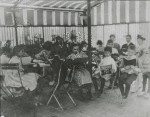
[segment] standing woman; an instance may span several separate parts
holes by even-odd
[[[137,35],[137,41],[138,45],[136,49],[136,54],[138,57],[140,52],[142,49],[145,53],[147,50],[147,48],[144,43],[146,39],[140,35]]]

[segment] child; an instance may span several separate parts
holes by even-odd
[[[112,74],[116,72],[117,69],[116,64],[114,60],[111,56],[112,52],[112,48],[110,47],[106,47],[105,46],[104,51],[105,58],[101,60],[101,64],[100,62],[99,67],[102,66],[112,65],[111,74],[112,72]],[[103,91],[105,84],[106,79],[102,77],[101,76],[101,81],[100,94],[104,93],[103,92]]]
[[[102,58],[103,60],[103,52],[99,52],[94,55],[93,56],[93,65],[92,69],[94,73],[92,75],[93,84],[95,89],[95,96],[99,97],[100,95],[99,89],[98,88],[98,84],[99,86],[98,82],[97,82],[100,77],[100,75],[98,65],[100,64],[101,60]]]
[[[114,44],[113,40],[110,40],[110,38],[107,42],[107,47],[111,47],[112,49],[112,54],[118,54],[118,51],[115,47],[114,49]]]
[[[91,85],[92,81],[91,76],[88,70],[86,69],[81,65],[79,65],[75,70],[74,76],[73,78],[77,84],[80,88],[80,92],[83,99],[82,86],[85,85],[86,85],[88,89],[89,99],[93,98],[92,97],[91,90]],[[71,59],[74,60],[78,58],[85,58],[89,57],[85,54],[81,53],[79,53],[79,46],[77,44],[73,44],[72,53],[73,54],[70,54],[67,58],[67,59]]]
[[[141,71],[136,67],[137,63],[137,59],[135,55],[136,51],[136,50],[135,46],[131,45],[130,47],[129,45],[128,52],[128,56],[124,57],[121,62],[120,69],[121,67],[121,75],[119,79],[119,86],[122,96],[123,99],[126,99],[128,96],[130,89],[130,87],[133,81],[136,80],[137,76],[137,74]],[[124,88],[124,83],[126,87],[125,86],[125,91]]]
[[[149,49],[149,54],[148,54],[144,52],[143,51],[143,55],[140,57],[138,63],[139,61],[139,68],[141,69],[143,76],[143,91],[138,94],[138,96],[144,96],[146,98],[150,98],[150,46]],[[148,86],[148,90],[146,93],[146,87],[147,79],[149,79]]]

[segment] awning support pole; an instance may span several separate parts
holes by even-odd
[[[87,9],[88,13],[87,17],[88,21],[88,53],[89,65],[89,69],[91,76],[92,74],[92,60],[91,47],[91,7],[90,9],[91,5],[90,4],[91,0],[87,0]]]

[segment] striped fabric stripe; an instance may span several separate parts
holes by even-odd
[[[150,1],[146,1],[146,21],[150,21]]]
[[[135,22],[135,1],[128,1],[130,2],[129,5],[129,21],[131,22]]]
[[[126,17],[126,22],[129,22],[129,1],[127,1],[125,2],[126,6],[125,4],[125,9],[126,15],[125,13]]]
[[[60,12],[59,11],[55,11],[55,18],[56,24],[54,25],[60,25]]]
[[[64,25],[68,25],[68,12],[64,12],[64,17],[63,15],[64,22],[63,20]]]
[[[27,25],[27,9],[23,9],[23,24]]]
[[[0,20],[0,25],[5,25],[5,19],[4,8],[2,7],[0,7],[0,17],[1,15]]]
[[[75,25],[75,12],[72,12],[71,15],[71,24],[74,25]]]
[[[139,1],[136,1],[135,4],[135,21],[138,22],[139,22]]]
[[[125,4],[126,6],[125,1],[121,1],[120,4],[120,22],[122,23],[126,22],[126,14],[125,7],[126,7]]]
[[[116,10],[117,6],[115,1],[113,1],[112,4],[112,23],[117,23],[117,17]]]
[[[91,25],[94,25],[94,19],[95,21],[94,13],[94,9],[95,8],[91,9]]]
[[[52,19],[53,21],[52,16],[52,11],[47,11],[47,25],[52,25]]]
[[[104,3],[102,3],[101,6],[101,24],[104,24]]]
[[[43,25],[43,11],[41,10],[37,10],[37,25]]]
[[[97,23],[98,25],[101,24],[101,5],[97,6]]]
[[[108,20],[109,24],[112,24],[112,1],[109,1],[108,4]]]
[[[116,10],[117,14],[117,23],[120,23],[120,1],[118,1],[116,2],[117,6]]]
[[[37,14],[37,10],[34,10],[34,25],[35,25],[39,24],[37,22],[38,19]]]
[[[43,11],[43,25],[47,25],[47,11]]]
[[[27,10],[27,24],[30,25],[34,25],[34,10]]]
[[[60,12],[60,25],[64,25],[64,12]]]
[[[13,25],[13,14],[12,14],[10,9],[5,7],[4,9],[5,23],[7,25]]]
[[[53,11],[52,14],[52,25],[56,25],[56,23],[55,19],[56,19],[55,15],[55,11]]]
[[[139,12],[139,20],[143,22],[144,21],[146,21],[146,1],[140,1],[139,4],[139,9],[140,7]]]
[[[16,13],[16,18],[18,26],[19,25],[23,25],[23,10],[21,9]]]
[[[104,24],[108,24],[109,23],[108,20],[108,2],[104,2]]]
[[[97,25],[97,7],[94,7],[94,11],[93,9],[94,15],[94,25]]]

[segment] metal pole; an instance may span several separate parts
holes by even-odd
[[[18,39],[17,26],[16,15],[15,10],[17,9],[13,8],[13,12],[14,20],[15,34],[16,40],[16,45],[18,45]]]
[[[92,63],[91,65],[92,61],[92,57],[91,50],[91,15],[90,8],[91,10],[90,6],[91,8],[90,1],[92,0],[87,0],[87,4],[88,8],[87,7],[88,15],[87,17],[88,21],[88,48],[89,48],[88,52],[89,66],[89,70],[92,76],[92,65],[91,67]]]

